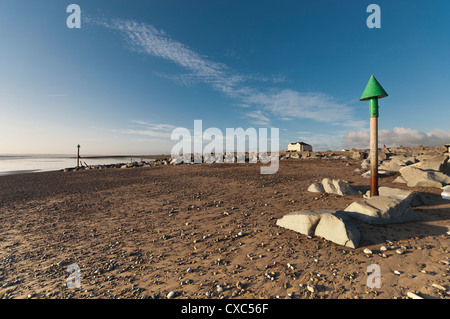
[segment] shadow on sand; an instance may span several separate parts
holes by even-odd
[[[359,244],[359,248],[377,244],[384,244],[388,241],[397,241],[415,239],[430,236],[439,236],[449,232],[450,227],[445,225],[445,221],[450,221],[450,201],[442,198],[435,194],[422,192],[426,200],[426,205],[419,206],[412,208],[421,216],[421,221],[397,224],[375,225],[371,225],[351,219],[359,229],[361,233],[361,239]]]

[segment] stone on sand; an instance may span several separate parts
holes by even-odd
[[[385,171],[379,170],[378,173],[378,177],[387,177],[393,175],[393,173]],[[371,171],[370,170],[366,172],[360,175],[364,178],[370,178],[371,174]]]
[[[281,227],[295,231],[305,235],[309,236],[313,235],[316,227],[320,219],[323,214],[330,213],[334,212],[334,210],[322,209],[317,210],[305,210],[295,211],[287,214],[280,219],[278,219],[276,224]]]
[[[441,188],[446,185],[450,183],[450,176],[447,175],[441,172],[435,171],[426,171],[416,167],[408,166],[401,169],[400,170],[401,175],[406,182],[408,187],[432,187]]]
[[[308,188],[307,190],[310,192],[325,192],[325,191],[321,182],[318,182],[311,184]]]
[[[412,209],[411,202],[414,196],[410,195],[405,198],[401,196],[375,196],[354,202],[348,206],[345,210],[350,216],[363,222],[370,224],[382,224],[399,223],[410,222],[420,220],[419,215]]]
[[[334,212],[336,213],[323,214],[321,217],[314,234],[325,239],[333,242],[339,245],[345,246],[351,248],[357,248],[361,237],[359,229],[355,226],[345,214],[341,212]]]
[[[381,170],[392,171],[399,171],[402,167],[406,167],[408,162],[405,162],[405,160],[401,159],[398,157],[393,157],[392,159],[388,161],[384,161],[379,165],[379,169]]]
[[[441,193],[441,197],[444,199],[450,200],[450,185],[448,185],[443,188],[443,192]]]
[[[438,171],[445,173],[450,173],[449,170],[448,164],[449,157],[446,155],[440,155],[436,156],[432,156],[424,157],[420,162],[410,165],[413,167],[419,168],[423,170],[427,170]]]
[[[355,248],[358,246],[360,238],[360,233],[358,229],[342,211],[338,211],[327,209],[320,209],[318,210],[303,210],[289,213],[280,219],[277,220],[277,225],[300,233],[308,236],[315,235],[343,246],[351,248]]]
[[[411,206],[418,206],[422,205],[427,204],[427,200],[425,198],[422,193],[407,190],[398,188],[384,187],[384,186],[378,188],[379,196],[385,196],[394,197],[403,200],[407,200],[409,201]],[[364,198],[370,198],[370,191],[369,189],[364,196]]]
[[[321,182],[317,182],[309,186],[308,191],[313,192],[324,192],[332,194],[343,195],[355,195],[359,193],[353,189],[352,188],[349,184],[341,180],[332,179],[326,178],[324,178]]]

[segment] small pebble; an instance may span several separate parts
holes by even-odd
[[[175,297],[175,293],[176,292],[172,291],[167,294],[167,298],[170,299],[174,297]]]
[[[315,291],[315,287],[310,285],[307,285],[307,290],[311,292],[312,293],[316,292]]]
[[[372,253],[373,252],[369,249],[367,248],[363,250],[364,254],[371,255]]]
[[[414,299],[422,299],[424,298],[414,293],[410,292],[408,292],[407,295],[409,298]]]
[[[432,284],[433,287],[443,291],[446,291],[447,289],[441,285],[437,284],[432,283],[434,284]]]

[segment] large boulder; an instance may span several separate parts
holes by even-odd
[[[311,184],[308,188],[307,190],[310,192],[321,192],[319,193],[325,192],[324,188],[321,182],[318,182]]]
[[[400,196],[372,196],[372,197],[354,202],[345,209],[349,216],[369,224],[379,224],[402,223],[420,220],[419,215],[411,207],[412,196],[404,198]]]
[[[450,183],[450,176],[447,175],[441,172],[433,171],[426,171],[416,167],[412,166],[408,166],[401,169],[400,170],[401,175],[406,182],[408,187],[432,187],[441,188],[446,185]]]
[[[345,246],[351,248],[357,248],[361,237],[359,229],[351,222],[349,218],[345,216],[342,212],[334,212],[336,213],[323,214],[321,217],[314,234],[325,239],[333,242],[339,245]]]
[[[445,173],[449,173],[449,162],[448,164],[449,157],[446,155],[439,155],[437,156],[431,156],[423,157],[421,162],[416,163],[411,165],[411,166],[425,170],[440,171]]]
[[[368,153],[364,151],[353,150],[352,148],[350,155],[352,159],[358,160],[362,160],[368,157]]]
[[[332,194],[343,195],[355,195],[359,194],[358,191],[354,190],[349,184],[341,180],[325,178],[321,182],[317,182],[309,186],[308,191],[313,192],[324,192]]]
[[[379,169],[381,170],[392,171],[398,171],[403,167],[407,166],[410,162],[409,160],[405,160],[405,158],[395,157],[394,157],[388,161],[384,161],[379,165]]]
[[[359,193],[353,189],[352,188],[349,184],[341,180],[335,179],[324,178],[322,181],[322,184],[325,192],[340,195],[355,195]]]
[[[278,219],[276,224],[281,227],[309,236],[313,235],[316,227],[322,215],[325,214],[335,212],[332,210],[324,209],[318,210],[305,210],[295,211],[287,214],[280,219]]]
[[[338,211],[326,209],[322,209],[318,210],[304,210],[292,212],[277,220],[277,225],[284,228],[295,231],[308,236],[316,235],[340,245],[352,248],[357,248],[360,238],[360,233],[358,229],[342,211]]]
[[[414,206],[418,206],[422,205],[427,204],[427,200],[425,198],[422,193],[406,190],[397,188],[385,187],[378,187],[379,196],[385,196],[397,198],[401,200],[405,200],[409,201],[410,205],[414,207]],[[370,198],[370,189],[364,196],[364,198]]]

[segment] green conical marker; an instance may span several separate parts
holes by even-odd
[[[370,100],[370,117],[378,117],[378,99],[383,98],[389,96],[373,75],[370,78],[368,83],[360,99],[360,101]]]
[[[378,195],[378,127],[378,99],[388,96],[386,92],[372,74],[360,99],[361,101],[370,100],[370,152],[371,174],[371,180],[370,197]]]

